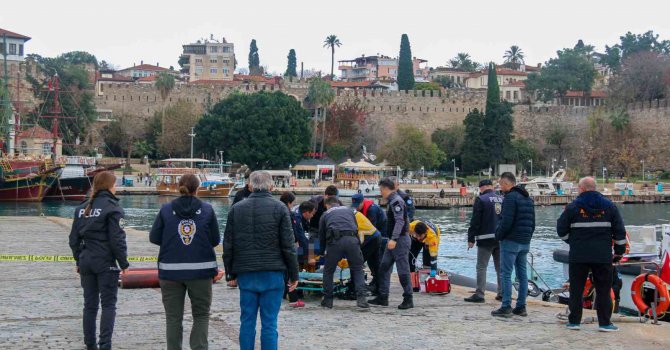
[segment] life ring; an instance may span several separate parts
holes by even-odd
[[[590,310],[595,302],[594,298],[595,288],[592,283],[591,278],[587,278],[584,289],[583,294],[583,307]],[[616,297],[613,289],[610,289],[610,296],[612,303],[612,308],[614,311],[616,304],[615,306],[615,301]]]
[[[645,281],[654,285],[658,293],[658,304],[656,308],[656,314],[661,315],[667,311],[670,306],[670,293],[668,290],[668,285],[657,275],[647,273],[645,274],[641,274],[633,281],[631,288],[631,295],[634,303],[638,309],[643,315],[648,313],[651,317],[653,313],[652,307],[644,301],[643,285]]]
[[[362,191],[360,189],[357,191],[359,195],[360,193],[361,195]]]
[[[368,189],[367,187],[365,190],[366,193],[369,193],[370,191],[369,187]]]

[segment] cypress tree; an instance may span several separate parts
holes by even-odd
[[[287,69],[284,75],[286,76],[293,77],[297,77],[297,63],[296,54],[294,49],[290,49],[288,56],[287,55],[288,60]]]
[[[488,85],[487,92],[486,107],[485,111],[486,113],[500,105],[500,92],[495,65],[493,63],[489,63],[488,72]]]
[[[250,46],[250,50],[248,58],[249,66],[249,74],[252,75],[261,75],[259,55],[257,46],[256,41],[255,39],[252,39]]]
[[[414,89],[415,84],[413,68],[411,49],[409,40],[407,34],[402,34],[401,41],[399,56],[399,64],[398,68],[397,81],[399,90],[410,90]]]
[[[485,121],[485,115],[476,108],[472,112],[468,113],[463,122],[465,129],[465,133],[461,156],[461,165],[465,171],[477,171],[489,166],[489,147],[485,141],[486,126]]]
[[[488,70],[488,84],[486,105],[484,130],[483,135],[488,146],[487,157],[490,165],[494,165],[504,161],[505,157],[511,147],[511,143],[513,128],[512,106],[507,102],[500,101],[500,90],[497,78],[496,69],[494,64],[490,62]]]

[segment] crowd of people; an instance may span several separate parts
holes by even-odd
[[[222,243],[225,278],[229,286],[239,288],[241,316],[239,341],[241,349],[254,349],[258,313],[261,320],[261,343],[263,349],[278,349],[277,319],[283,298],[288,298],[291,308],[305,306],[302,293],[298,288],[299,270],[316,271],[320,266],[323,274],[323,308],[333,308],[334,293],[333,278],[337,269],[348,267],[351,274],[351,291],[358,307],[388,306],[392,273],[395,267],[402,290],[401,310],[414,308],[413,293],[417,291],[410,275],[420,269],[429,269],[431,277],[438,274],[437,260],[441,228],[428,220],[414,219],[414,203],[407,193],[399,190],[397,180],[388,177],[379,182],[380,193],[387,203],[387,211],[360,195],[353,196],[351,208],[339,201],[336,186],[328,186],[323,194],[297,204],[295,195],[287,191],[277,200],[271,194],[274,184],[269,172],[255,171],[248,178],[247,185],[238,192],[228,213]],[[159,246],[158,267],[162,299],[165,310],[167,349],[182,349],[182,324],[186,294],[190,298],[193,320],[189,341],[191,349],[208,349],[208,325],[212,300],[212,279],[219,273],[214,248],[222,242],[216,214],[211,205],[197,198],[198,177],[184,174],[179,181],[180,197],[162,206],[151,229],[149,240]],[[498,280],[496,298],[502,305],[491,313],[495,317],[528,316],[526,298],[528,291],[526,260],[535,227],[534,201],[511,173],[502,173],[498,183],[503,194],[495,193],[491,179],[479,182],[480,196],[475,200],[467,240],[468,249],[477,246],[477,289],[465,302],[484,303],[487,267],[492,257]],[[110,172],[102,172],[94,178],[92,198],[76,209],[69,239],[84,292],[83,333],[87,349],[111,349],[116,307],[119,274],[124,274],[129,267],[122,209],[115,195],[116,177]],[[570,293],[568,329],[580,329],[582,309],[581,295],[587,278],[591,274],[596,290],[599,327],[600,331],[617,331],[617,327],[610,322],[611,308],[612,263],[618,261],[624,253],[626,240],[622,219],[615,205],[597,192],[595,179],[587,177],[579,181],[579,197],[566,208],[557,223],[558,236],[570,245]],[[519,283],[515,305],[512,309],[512,272]],[[99,305],[102,309],[99,336],[96,340],[96,323]],[[366,284],[364,265],[370,269],[371,281]]]

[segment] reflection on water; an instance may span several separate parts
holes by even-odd
[[[471,212],[468,207],[449,210],[418,210],[415,217],[428,219],[439,225],[442,230],[439,257],[439,267],[468,276],[475,276],[476,249],[467,250],[467,233]],[[564,243],[556,236],[555,223],[563,208],[558,206],[536,207],[536,229],[531,246],[535,267],[545,280],[553,287],[559,286],[564,280],[561,269],[553,260],[552,253],[554,249],[565,247]],[[141,230],[148,231],[161,205],[167,203],[174,198],[154,196],[123,196],[120,201],[125,210],[128,226]],[[49,216],[72,217],[75,207],[80,203],[68,202],[44,202],[40,203],[0,203],[0,215],[29,216],[45,215]],[[644,205],[618,205],[627,225],[656,225],[670,222],[670,206],[661,204],[648,204]],[[231,201],[227,199],[206,199],[214,208],[222,230],[224,228],[227,214]],[[492,263],[489,269],[489,281],[495,281]],[[308,199],[299,196],[298,201]]]

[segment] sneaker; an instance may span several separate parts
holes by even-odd
[[[389,297],[380,295],[375,298],[367,301],[369,305],[380,306],[388,306],[388,298]]]
[[[578,324],[568,323],[566,326],[567,329],[572,330],[580,330],[581,328],[580,324]]]
[[[305,305],[304,301],[300,300],[297,300],[299,301],[289,303],[290,308],[291,307],[296,308],[304,307]]]
[[[522,307],[515,307],[512,311],[513,314],[519,316],[525,317],[528,315],[525,306],[520,306]]]
[[[500,317],[509,318],[513,316],[511,307],[500,307],[500,308],[491,312],[491,315],[495,317]]]
[[[409,309],[414,307],[413,302],[413,296],[403,297],[403,301],[398,307],[398,309],[403,310]]]
[[[369,308],[369,305],[367,301],[364,296],[362,296],[357,298],[357,307],[362,308]]]
[[[325,298],[325,296],[321,302],[321,306],[327,308],[332,309],[333,307],[333,299],[331,298]]]
[[[496,301],[502,301],[502,299],[503,299],[501,295],[497,295],[495,298]]]
[[[600,332],[616,332],[620,329],[618,327],[612,324],[605,326],[600,326],[599,329]]]
[[[464,298],[465,303],[466,302],[475,303],[484,303],[485,301],[486,300],[482,297],[476,294],[474,294],[470,297]]]

